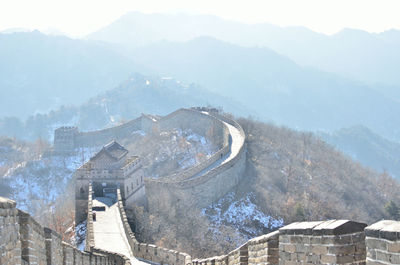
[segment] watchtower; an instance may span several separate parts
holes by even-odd
[[[129,151],[114,140],[106,145],[94,156],[86,163],[79,168],[75,173],[75,219],[77,224],[85,220],[88,201],[88,189],[90,181],[93,187],[94,197],[107,197],[116,200],[116,190],[120,187],[122,198],[128,203],[135,203],[144,206],[146,201],[145,196],[144,175],[141,163],[138,156],[128,156]]]
[[[71,127],[65,126],[59,128],[55,130],[54,137],[54,152],[59,153],[66,153],[74,151],[75,147],[75,139],[79,132],[77,127]]]

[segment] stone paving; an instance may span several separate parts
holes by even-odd
[[[195,178],[204,174],[215,168],[216,168],[228,162],[237,156],[239,152],[241,147],[243,144],[245,139],[244,138],[240,133],[240,132],[237,128],[226,122],[222,122],[228,127],[231,138],[231,151],[220,159],[216,161],[212,164],[206,168],[190,177],[190,179]]]
[[[230,134],[232,138],[231,149],[230,155],[228,156],[222,164],[223,164],[229,161],[238,155],[241,146],[242,146],[245,139],[244,138],[240,133],[240,131],[235,127],[228,123],[224,122],[224,124],[228,127]]]
[[[103,249],[108,251],[122,254],[130,258],[132,265],[141,264],[152,264],[150,263],[141,261],[135,258],[132,253],[129,246],[128,241],[125,235],[117,203],[112,204],[111,200],[108,198],[97,198],[93,200],[93,207],[105,207],[105,211],[95,211],[96,215],[96,221],[94,221],[94,240],[96,248]]]

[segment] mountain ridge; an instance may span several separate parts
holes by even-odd
[[[89,39],[128,45],[144,46],[161,40],[176,41],[187,41],[196,37],[209,36],[238,45],[250,47],[259,46],[268,47],[279,53],[287,56],[301,65],[315,67],[325,71],[332,72],[371,84],[378,83],[400,86],[400,79],[393,68],[400,63],[400,55],[397,51],[397,46],[400,40],[400,31],[395,29],[390,30],[379,33],[369,33],[363,30],[351,29],[344,29],[335,34],[329,35],[318,33],[304,27],[281,27],[266,23],[254,24],[247,24],[206,15],[187,15],[145,14],[138,12],[126,14],[114,22],[96,32],[91,33],[86,37]],[[350,37],[348,33],[352,33]]]

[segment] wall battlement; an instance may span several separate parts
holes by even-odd
[[[292,223],[272,233],[255,238],[250,240],[240,247],[223,256],[200,259],[193,259],[192,265],[241,265],[250,264],[289,265],[314,264],[383,265],[400,264],[400,222],[383,220],[368,227],[365,224],[347,220],[328,220],[330,221],[306,222]]]
[[[28,214],[17,209],[15,201],[0,197],[0,265],[26,265],[30,264],[45,265],[131,265],[130,261],[125,257],[119,254],[109,252],[106,250],[101,250],[93,249],[89,252],[85,251],[80,251],[76,248],[62,241],[60,235],[48,228],[43,227],[38,223]]]
[[[235,121],[214,113],[205,112],[191,109],[174,112],[170,117],[182,120],[179,114],[183,112],[187,115],[205,116],[215,124],[219,124],[222,135],[222,143],[220,149],[206,161],[177,175],[157,179],[145,178],[146,191],[149,195],[147,197],[150,211],[171,211],[171,206],[188,208],[195,207],[203,208],[216,201],[227,193],[239,183],[243,175],[245,169],[246,157],[245,133],[241,126]],[[239,151],[235,156],[231,157],[229,155],[232,150],[232,136],[228,129],[228,125],[232,126],[237,130],[242,141],[239,140]],[[225,157],[229,157],[224,162],[214,167],[211,165]]]
[[[124,232],[127,236],[131,250],[134,256],[153,263],[175,265],[253,265],[260,264],[279,265],[312,264],[385,265],[400,264],[400,222],[384,220],[369,226],[365,224],[347,220],[334,220],[311,222],[299,222],[290,224],[274,232],[250,240],[241,246],[225,255],[201,259],[192,259],[190,255],[176,251],[138,242],[128,223],[120,191],[118,189],[118,204],[120,217],[123,223]],[[28,264],[55,265],[131,265],[129,259],[123,255],[96,248],[91,242],[92,234],[88,234],[88,246],[86,251],[81,251],[62,241],[60,235],[49,229],[40,226],[32,217],[16,208],[16,202],[0,197],[0,265],[24,265]],[[93,223],[90,212],[91,198],[88,198],[88,224]]]
[[[129,207],[129,201],[123,202],[123,192],[118,187],[117,194],[118,213],[131,250],[135,257],[156,263],[174,265],[209,265],[213,264],[236,265],[254,264],[293,265],[309,263],[314,264],[385,265],[400,264],[400,222],[384,220],[369,226],[365,224],[347,220],[335,220],[311,222],[301,222],[290,224],[272,233],[252,239],[236,249],[223,256],[200,259],[194,259],[188,254],[148,244],[138,242],[128,223],[124,207]],[[147,132],[177,128],[190,129],[199,134],[207,136],[220,145],[217,153],[207,161],[181,174],[163,178],[146,180],[147,196],[150,202],[150,209],[170,211],[171,207],[192,206],[203,207],[222,196],[239,182],[245,167],[246,155],[245,134],[239,123],[202,108],[200,109],[182,109],[162,118],[144,115],[137,119],[116,127],[94,132],[81,133],[74,127],[65,127],[58,129],[54,150],[60,152],[73,150],[78,147],[102,145],[111,140],[130,136],[132,131],[145,128]],[[129,259],[123,255],[96,248],[94,244],[93,219],[93,190],[92,183],[88,181],[87,197],[82,199],[82,207],[86,208],[84,215],[87,221],[86,247],[83,252],[62,241],[60,236],[52,230],[42,227],[32,217],[16,208],[16,202],[0,197],[0,265],[15,265],[37,264],[42,265],[60,264],[65,265],[131,265]],[[233,149],[232,136],[228,127],[233,126],[239,133],[241,141],[236,156],[227,156]],[[221,155],[229,158],[216,167],[209,168]]]

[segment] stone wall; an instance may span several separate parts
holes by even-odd
[[[367,257],[366,261],[367,265],[400,264],[400,221],[383,220],[370,226],[365,229],[366,237]]]
[[[209,265],[213,264],[230,265],[238,265],[253,264],[257,265],[264,264],[270,264],[277,265],[279,257],[278,250],[279,240],[279,232],[277,231],[272,233],[255,238],[250,240],[241,246],[225,255],[219,256],[203,259],[197,259],[193,260],[193,265]]]
[[[222,147],[224,141],[225,133],[226,128],[223,125],[220,120],[212,116],[202,112],[190,109],[180,109],[162,118],[158,122],[158,127],[160,131],[166,131],[174,129],[189,130],[197,134],[205,137],[210,140],[220,148]]]
[[[80,147],[87,147],[102,146],[108,143],[113,140],[118,140],[123,139],[127,137],[132,137],[132,131],[142,130],[141,129],[142,120],[141,122],[142,117],[137,118],[121,125],[106,129],[88,132],[79,132],[75,139],[75,148]]]
[[[88,190],[87,212],[86,219],[86,228],[85,249],[86,251],[90,251],[94,246],[94,226],[93,221],[94,223],[93,216],[93,192],[92,183],[89,183]]]
[[[118,204],[120,216],[124,227],[124,231],[133,254],[135,257],[146,260],[161,264],[178,265],[184,265],[191,264],[191,258],[188,254],[160,247],[150,244],[139,243],[135,237],[134,233],[132,231],[128,222],[120,190],[118,188],[117,193]]]
[[[204,207],[217,200],[228,192],[239,183],[245,169],[246,151],[244,141],[238,155],[226,163],[207,172],[202,173],[217,161],[230,153],[232,140],[227,126],[223,122],[231,124],[239,130],[244,140],[246,135],[240,125],[234,121],[219,115],[215,112],[208,112],[204,109],[180,109],[162,118],[145,115],[119,126],[107,129],[85,133],[74,131],[74,144],[78,147],[103,145],[113,139],[132,137],[132,131],[143,129],[149,132],[177,129],[184,130],[190,130],[212,141],[214,145],[218,146],[218,151],[205,161],[180,173],[173,175],[167,175],[158,179],[145,179],[145,189],[140,189],[138,193],[127,201],[128,206],[138,202],[148,203],[148,209],[153,212],[164,210],[169,211],[170,205],[177,205],[177,208]],[[76,218],[77,224],[85,219],[86,213],[80,209],[85,209],[87,195],[84,191],[82,195],[77,191],[76,206],[77,204]],[[142,193],[149,193],[149,196],[144,197]],[[77,187],[87,185],[83,183]]]
[[[5,265],[21,265],[21,244],[19,230],[19,225],[18,210],[15,208],[17,204],[13,201],[0,197],[0,264]]]
[[[149,208],[150,212],[165,211],[171,212],[194,207],[203,208],[216,201],[227,193],[238,184],[243,176],[246,164],[246,146],[243,140],[243,144],[240,148],[238,155],[221,165],[201,174],[193,175],[197,173],[189,171],[187,175],[176,178],[146,179],[145,182]],[[218,120],[223,125],[222,120],[232,125],[238,129],[244,140],[245,138],[245,133],[239,124],[234,121],[222,116],[216,116],[212,118]],[[200,172],[209,166],[209,164],[200,165]],[[228,149],[224,149],[224,154],[230,151],[230,145]],[[203,113],[202,115],[210,117],[212,116]],[[220,159],[219,155],[216,160]]]
[[[279,264],[279,230],[265,235],[255,238],[248,241],[248,265],[275,265]]]
[[[45,236],[45,240],[47,257],[47,264],[62,264],[63,262],[63,255],[62,240],[61,236],[50,229],[48,228],[44,228]]]
[[[26,261],[30,264],[47,265],[46,250],[46,244],[45,237],[44,228],[37,223],[30,215],[18,209],[18,214],[20,227],[21,247],[22,259]]]
[[[329,220],[331,221],[305,222],[294,223],[279,229],[279,265],[304,263],[323,264],[365,264],[366,256],[365,235],[364,230],[366,224],[345,220]]]
[[[62,241],[61,236],[50,229],[41,226],[30,216],[26,213],[16,209],[16,202],[0,197],[0,265],[24,265],[29,264],[42,265],[131,265],[130,261],[122,255],[92,248],[89,252],[83,252],[68,244]]]
[[[130,121],[121,125],[110,128],[99,130],[87,132],[81,132],[75,127],[61,127],[55,130],[54,136],[53,147],[54,153],[70,153],[77,148],[102,146],[113,140],[123,139],[131,136],[133,131],[142,130],[142,117],[138,118]]]
[[[79,132],[76,127],[63,127],[56,129],[54,140],[54,149],[56,152],[60,152],[64,151],[69,152],[75,148],[102,146],[113,140],[120,140],[128,137],[132,137],[132,132],[140,130],[150,133],[154,130],[161,130],[180,129],[184,130],[189,129],[198,134],[204,136],[206,136],[215,143],[220,144],[223,142],[223,131],[224,129],[220,122],[201,112],[189,109],[180,109],[158,120],[147,115],[143,115],[140,117],[125,123],[121,125],[105,129],[87,132]],[[62,129],[67,130],[67,132],[62,132]]]
[[[131,195],[129,195],[126,199],[126,204],[129,205],[137,205],[147,207],[147,202],[145,185],[143,183],[142,185],[137,188],[137,189],[133,191]]]
[[[278,265],[278,259],[280,265],[293,265],[309,263],[314,264],[356,264],[381,265],[400,264],[400,222],[384,220],[365,228],[366,224],[345,220],[338,220],[292,223],[272,233],[251,239],[240,247],[222,256],[192,260],[188,254],[155,246],[150,244],[139,243],[132,232],[128,223],[120,191],[118,189],[117,193],[120,216],[123,222],[124,230],[134,255],[138,258],[161,264],[178,265],[219,265],[269,264]],[[62,241],[60,235],[49,229],[41,227],[34,219],[24,212],[17,210],[15,202],[0,197],[0,265],[9,265],[41,264],[52,265],[131,265],[129,259],[119,254],[98,249],[90,245],[90,251],[83,252]],[[91,213],[90,204],[87,211]],[[88,217],[89,223],[94,221]],[[88,204],[92,201],[89,197]]]
[[[365,231],[364,230],[366,224],[354,222],[346,220],[329,220],[331,221],[309,222],[303,222],[293,223],[269,234],[251,239],[240,247],[232,251],[226,255],[203,259],[193,259],[193,265],[223,264],[226,265],[250,264],[254,265],[264,264],[279,265],[322,264],[365,264],[366,258]],[[394,246],[393,244],[392,251],[399,251]],[[388,263],[372,263],[375,264],[390,264]],[[396,231],[400,232],[398,227]]]

